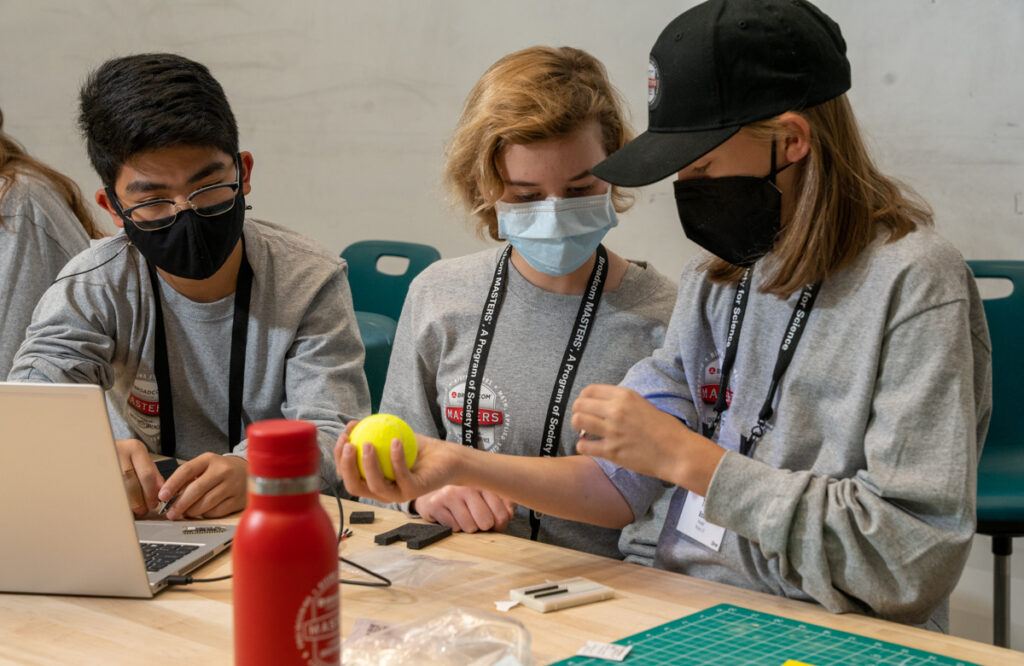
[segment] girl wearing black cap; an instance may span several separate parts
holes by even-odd
[[[573,400],[588,383],[618,383],[632,365],[661,345],[675,298],[674,284],[647,264],[629,261],[604,248],[601,242],[631,199],[595,176],[588,170],[631,139],[621,102],[599,60],[576,48],[533,47],[504,56],[486,71],[470,93],[446,154],[446,183],[460,205],[472,215],[479,235],[508,242],[499,247],[433,264],[412,282],[399,323],[380,409],[403,417],[415,430],[488,451],[525,456],[574,454],[577,437],[569,425]],[[426,519],[468,532],[492,529],[607,556],[620,557],[619,530],[547,516],[541,519],[490,491],[453,485],[416,497],[407,508]],[[660,524],[634,525],[622,535],[624,554],[652,559]]]
[[[440,482],[474,483],[541,510],[614,527],[643,512],[661,479],[678,486],[658,543],[656,565],[696,576],[817,603],[834,612],[862,612],[943,630],[948,628],[948,598],[962,570],[974,531],[976,466],[991,411],[990,346],[980,298],[960,253],[932,231],[929,209],[875,169],[864,148],[844,93],[851,81],[839,26],[803,0],[708,0],[668,24],[652,50],[649,81],[650,129],[592,171],[618,185],[643,185],[677,173],[674,185],[683,231],[710,253],[684,271],[665,345],[632,368],[619,386],[589,385],[574,404],[573,426],[581,433],[577,457],[554,461],[485,462],[472,453],[426,441],[414,474],[401,473],[395,486],[370,473],[365,484],[352,472],[350,447],[342,447],[339,466],[350,492],[396,496]]]

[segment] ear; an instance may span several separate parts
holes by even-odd
[[[123,221],[113,206],[108,197],[105,189],[103,187],[95,192],[95,202],[110,215],[116,227],[123,228]]]
[[[251,190],[250,180],[254,161],[252,154],[247,151],[243,151],[240,153],[241,169],[242,173],[241,175],[243,195],[248,195]]]
[[[801,114],[794,112],[786,112],[779,116],[778,120],[786,129],[782,156],[786,163],[796,162],[807,156],[810,151],[810,130],[808,121]]]

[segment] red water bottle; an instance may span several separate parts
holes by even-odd
[[[340,604],[338,582],[337,536],[319,500],[319,453],[316,428],[309,422],[279,419],[254,423],[247,428],[248,450],[248,500],[233,540],[234,640],[236,665],[302,665],[317,666],[340,663]]]

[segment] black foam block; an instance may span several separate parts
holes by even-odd
[[[450,527],[432,524],[408,523],[397,528],[375,536],[375,543],[379,545],[388,545],[397,541],[405,541],[409,549],[421,549],[451,535],[452,531]]]

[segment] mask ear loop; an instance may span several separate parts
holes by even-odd
[[[772,185],[776,185],[776,178],[777,174],[793,165],[796,162],[790,162],[780,168],[776,168],[776,140],[773,136],[771,143],[771,164],[769,176],[769,179]]]
[[[774,135],[771,142],[771,155],[770,159],[771,161],[769,178],[770,176],[770,181],[774,186],[776,183],[776,176],[779,171],[776,167],[776,140]]]

